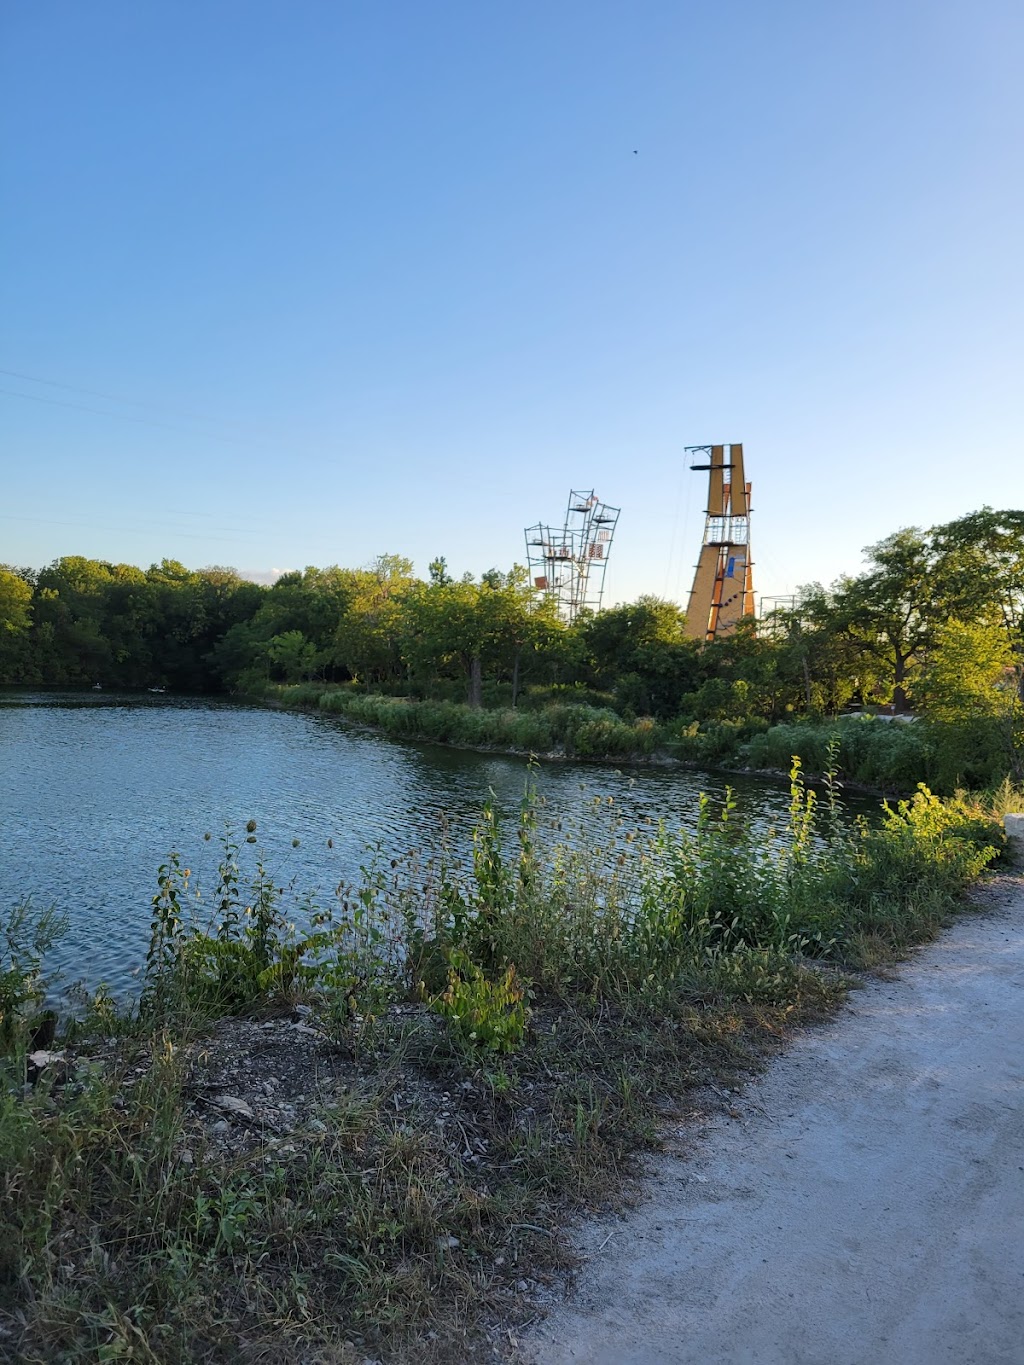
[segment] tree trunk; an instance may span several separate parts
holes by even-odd
[[[514,664],[512,680],[512,686],[511,705],[514,710],[516,708],[519,688],[520,651],[517,647],[514,658]]]
[[[895,660],[893,699],[892,704],[893,714],[905,714],[909,709],[906,692],[903,686],[903,682],[906,675],[906,658],[898,652]]]
[[[480,708],[482,704],[482,670],[479,654],[471,657],[470,665],[468,695],[468,704],[474,708]]]

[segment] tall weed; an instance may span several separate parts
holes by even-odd
[[[15,1050],[29,1041],[33,1024],[53,983],[44,970],[45,955],[67,930],[68,919],[52,908],[37,910],[28,899],[0,915],[0,1055]]]

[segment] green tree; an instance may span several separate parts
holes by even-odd
[[[464,677],[467,688],[467,702],[478,708],[482,702],[482,655],[485,633],[484,620],[479,608],[481,588],[470,579],[456,582],[439,577],[429,584],[417,583],[406,599],[404,652],[411,669],[421,677],[435,679],[454,667]]]
[[[934,557],[927,539],[918,528],[904,528],[866,550],[872,566],[858,577],[839,580],[832,594],[832,625],[874,657],[880,666],[879,681],[892,700],[895,712],[907,710],[907,690],[916,664],[927,647],[943,612],[935,590]]]
[[[516,706],[524,673],[529,677],[563,628],[554,602],[547,596],[538,597],[531,587],[527,570],[516,564],[506,575],[493,568],[482,576],[477,607],[480,623],[480,648],[483,664],[495,678],[510,680],[511,686],[511,705]]]
[[[876,691],[885,668],[878,651],[866,649],[856,631],[848,630],[848,617],[836,607],[834,596],[818,583],[800,587],[794,607],[777,610],[759,624],[759,637],[773,643],[771,717],[794,711],[817,715],[835,715],[857,697],[864,701]]]
[[[0,566],[0,633],[13,636],[26,633],[31,624],[32,596],[32,585],[25,577],[7,566]]]
[[[429,580],[432,585],[443,586],[449,584],[453,581],[448,571],[446,557],[440,556],[431,561],[428,567]]]
[[[28,578],[8,566],[0,566],[0,682],[21,681],[26,670],[27,660],[27,644],[32,618],[33,587]]]
[[[274,636],[267,645],[267,657],[286,683],[294,683],[306,680],[311,677],[317,666],[317,651],[315,645],[305,639],[301,631],[293,630]]]
[[[593,681],[598,688],[615,691],[619,704],[637,712],[667,716],[676,714],[681,697],[695,689],[700,679],[700,645],[686,636],[684,612],[675,604],[647,594],[633,603],[617,606],[583,619],[579,628],[590,661]]]
[[[315,657],[308,674],[325,674],[335,659],[335,633],[353,595],[352,571],[332,566],[324,570],[312,567],[282,575],[269,589],[260,589],[255,611],[246,620],[244,616],[231,622],[213,647],[209,656],[211,667],[229,687],[255,688],[269,676],[270,644],[277,637],[297,632],[314,648]]]
[[[1012,654],[1018,696],[1024,701],[1024,510],[997,511],[985,506],[979,511],[934,528],[932,535],[937,567],[937,578],[949,611],[964,621],[994,620],[999,622],[1006,634]]]
[[[1018,781],[1024,774],[1024,705],[1019,696],[1015,671],[1016,656],[1001,621],[950,621],[936,627],[931,651],[914,688],[914,699],[933,728],[933,742],[943,765],[954,770],[942,773],[947,786],[966,781],[984,784],[995,782],[1008,771]]]
[[[353,678],[376,685],[391,684],[399,678],[403,670],[402,643],[405,628],[404,601],[414,583],[411,561],[395,555],[380,555],[369,569],[348,571],[349,595],[334,634],[332,656],[335,664]]]
[[[105,631],[107,591],[113,580],[112,565],[80,556],[66,556],[41,570],[37,578],[33,613],[47,652],[42,664],[44,680],[58,684],[75,685],[113,680],[113,652]]]

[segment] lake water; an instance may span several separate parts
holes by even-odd
[[[455,831],[469,830],[490,790],[500,811],[516,812],[526,777],[526,760],[391,740],[351,728],[341,718],[261,709],[219,700],[127,695],[0,693],[0,911],[30,895],[36,905],[54,905],[69,916],[70,930],[53,957],[68,978],[109,983],[116,993],[129,988],[145,952],[157,869],[173,848],[208,886],[218,859],[216,841],[228,821],[239,831],[252,818],[275,877],[321,892],[355,876],[369,846],[379,843],[388,856],[435,845],[446,817]],[[544,763],[535,778],[550,814],[572,816],[594,795],[614,797],[629,821],[649,817],[690,824],[701,789],[720,797],[728,781],[738,790],[743,817],[771,827],[785,818],[789,790],[761,781],[669,768],[640,768]]]

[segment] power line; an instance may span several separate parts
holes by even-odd
[[[122,395],[106,393],[81,386],[66,383],[0,367],[0,374],[34,383],[82,394],[111,402],[125,404],[130,406],[151,408],[158,412],[206,423],[216,423],[217,419],[175,408],[165,404],[129,398]]]
[[[170,523],[176,519],[201,518],[220,521],[220,525],[216,529],[233,534],[262,537],[269,533],[266,527],[258,524],[234,525],[224,523],[217,514],[187,511],[173,508],[162,509],[160,518],[143,515],[133,516],[131,523],[132,527],[175,531],[176,527]],[[26,512],[22,514],[0,514],[6,520],[45,521],[49,518],[33,516]],[[96,524],[90,519],[80,519],[76,521],[62,521],[57,524],[78,525],[90,527]],[[205,533],[202,528],[197,532],[189,532],[182,527],[180,534],[201,536]],[[128,507],[126,511],[130,514],[132,508]]]
[[[118,533],[125,533],[153,537],[156,533],[152,527],[140,527],[137,523],[133,525],[108,525],[92,522],[71,521],[49,518],[0,514],[0,520],[69,527],[80,530],[97,530]],[[205,533],[179,531],[169,527],[166,534],[175,539],[184,538],[252,545],[237,536],[220,535],[215,532]]]
[[[248,438],[226,435],[215,432],[190,430],[151,418],[99,409],[88,405],[0,388],[0,394],[24,399],[35,403],[77,410],[138,424],[144,424],[196,438],[210,439],[240,446],[249,449],[261,449],[279,453],[273,448]],[[14,373],[0,369],[0,373],[9,374]],[[133,401],[113,399],[109,401]],[[52,381],[33,381],[48,383]],[[197,418],[201,422],[207,419]],[[68,388],[72,386],[58,386]]]

